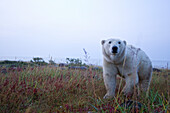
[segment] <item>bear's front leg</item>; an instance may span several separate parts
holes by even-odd
[[[103,98],[106,99],[113,98],[115,94],[116,84],[116,75],[112,75],[112,74],[107,73],[102,76],[104,76],[103,79],[104,77],[104,82],[106,89],[107,92]]]
[[[134,87],[136,87],[138,85],[139,79],[137,74],[128,74],[128,77],[127,75],[125,79],[126,83],[126,84],[123,90],[123,91],[125,95],[129,95],[133,93]]]
[[[106,99],[108,99],[114,97],[115,93],[116,85],[116,80],[117,70],[114,66],[114,65],[110,63],[104,62],[103,72],[103,76],[104,82],[107,92],[103,98]]]

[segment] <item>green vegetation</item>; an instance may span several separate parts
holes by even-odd
[[[84,62],[84,64],[81,62],[83,61],[78,58],[77,59],[75,58],[66,58],[66,63],[70,66],[85,66],[86,64]]]
[[[0,113],[7,112],[27,112],[25,113],[40,112],[86,112],[90,111],[93,112],[100,112],[104,113],[106,112],[110,113],[115,112],[130,112],[134,111],[142,113],[143,112],[168,112],[169,108],[169,76],[170,70],[165,70],[161,72],[154,72],[151,84],[150,92],[148,97],[146,97],[145,93],[141,93],[138,97],[136,93],[131,97],[124,97],[122,93],[120,93],[124,84],[120,82],[121,80],[120,78],[116,79],[119,81],[117,85],[116,94],[115,98],[108,100],[102,100],[103,97],[106,92],[102,77],[102,72],[97,70],[92,70],[91,68],[87,70],[70,70],[66,69],[64,70],[59,68],[46,66],[41,67],[28,67],[24,70],[20,71],[8,71],[8,73],[3,74],[2,72],[0,75]],[[120,105],[130,99],[141,103],[141,108],[139,109],[132,107],[124,107]],[[121,87],[119,88],[120,83],[121,83]]]
[[[15,67],[17,67],[22,66],[20,67],[25,66],[27,66],[31,63],[20,61],[12,61],[6,60],[4,61],[0,61],[0,65],[3,66],[12,67],[10,66]]]
[[[49,64],[52,65],[56,65],[55,61],[51,59],[53,58],[51,57],[50,61],[49,59]]]
[[[47,63],[42,59],[44,58],[36,57],[32,59],[34,60],[32,61],[31,59],[30,63],[31,61],[34,65],[35,64],[43,66],[41,65],[47,65],[49,63]]]
[[[48,63],[43,60],[43,58],[37,57],[33,58],[30,62],[18,61],[10,61],[8,60],[0,61],[0,66],[12,67],[16,67],[31,66],[44,66],[48,65]],[[75,58],[66,58],[66,62],[68,65],[69,66],[87,66],[87,67],[89,66],[84,63],[82,63],[82,60],[78,58],[77,59]],[[55,61],[51,59],[49,60],[49,65],[56,65]]]
[[[19,61],[10,61],[8,60],[0,61],[0,66],[11,67],[19,67],[32,66],[41,66],[49,64],[47,63],[42,59],[44,58],[36,57],[34,58],[32,58],[34,59],[29,62]]]

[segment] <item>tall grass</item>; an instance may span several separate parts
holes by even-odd
[[[37,67],[33,68],[29,67],[25,70],[21,71],[9,71],[5,74],[0,74],[0,112],[13,112],[11,113],[18,112],[24,112],[28,113],[37,112],[94,112],[111,112],[168,112],[169,108],[169,76],[170,70],[165,70],[160,73],[153,73],[149,95],[148,97],[145,96],[145,92],[141,93],[140,96],[135,96],[128,98],[124,96],[124,95],[120,93],[125,83],[123,82],[119,89],[119,82],[117,82],[117,86],[115,98],[108,100],[103,100],[103,97],[106,92],[102,76],[102,71],[89,69],[90,70],[69,70],[67,69],[63,70],[59,68],[50,67]],[[130,99],[141,103],[141,108],[137,109],[132,107],[125,107],[120,105]],[[119,77],[117,81],[120,81]]]

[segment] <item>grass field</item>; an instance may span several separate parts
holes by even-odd
[[[128,98],[124,96],[120,93],[124,84],[124,80],[121,84],[120,80],[122,79],[118,78],[117,86],[115,98],[108,100],[104,100],[103,97],[106,92],[102,76],[102,70],[94,70],[90,69],[86,70],[74,70],[62,69],[54,67],[44,66],[46,67],[29,67],[23,70],[9,70],[6,74],[0,73],[0,113],[13,113],[24,112],[28,113],[39,112],[37,113],[46,112],[92,112],[106,112],[110,113],[117,112],[152,112],[157,113],[159,112],[164,113],[168,112],[169,108],[169,100],[170,102],[169,93],[169,89],[170,81],[169,83],[170,74],[170,70],[164,70],[161,72],[154,72],[153,75],[149,95],[147,98],[144,91],[138,96],[134,94],[132,97]],[[129,99],[140,103],[141,107],[129,106],[127,107],[121,106],[121,104],[127,102]],[[121,85],[119,89],[120,82]]]

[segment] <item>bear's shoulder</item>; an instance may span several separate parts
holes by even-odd
[[[127,54],[126,55],[131,57],[132,56],[137,56],[135,55],[139,56],[140,54],[144,54],[142,50],[141,49],[136,47],[132,45],[127,45],[126,50],[127,48]]]
[[[141,49],[136,47],[132,45],[127,45],[127,50],[130,51],[136,52],[141,51]]]

